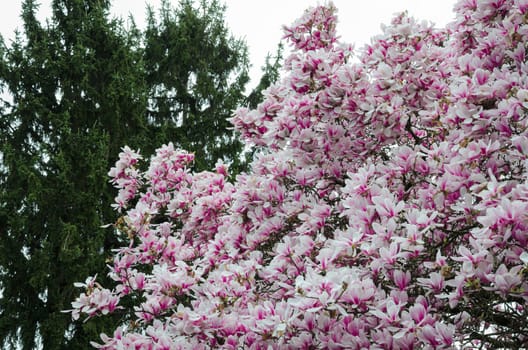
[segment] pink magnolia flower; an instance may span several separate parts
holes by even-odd
[[[254,110],[239,108],[230,120],[245,142],[259,147],[250,170],[229,182],[227,164],[218,163],[213,172],[191,172],[194,156],[169,144],[159,148],[144,168],[140,154],[125,146],[109,175],[118,192],[114,206],[123,216],[112,226],[123,245],[115,251],[109,275],[115,286],[107,290],[91,279],[77,286],[84,289],[73,304],[72,317],[104,315],[125,306],[132,325],[118,328],[94,347],[105,349],[345,349],[443,349],[470,346],[482,348],[526,348],[528,344],[526,317],[528,253],[528,141],[528,83],[526,65],[526,45],[528,41],[527,2],[523,0],[459,0],[455,7],[455,20],[440,30],[400,13],[358,54],[336,37],[336,9],[331,3],[307,10],[302,17],[284,30],[293,52],[285,59],[281,80],[264,92],[264,101]]]

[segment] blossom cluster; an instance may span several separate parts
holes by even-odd
[[[442,30],[401,13],[359,53],[335,37],[336,10],[331,3],[310,9],[284,32],[293,49],[285,62],[283,79],[265,92],[265,100],[254,110],[239,108],[231,121],[245,141],[259,148],[250,170],[229,181],[228,167],[220,162],[214,171],[194,173],[189,169],[194,157],[170,144],[161,147],[148,163],[148,169],[140,172],[141,156],[126,147],[110,173],[117,188],[116,208],[124,214],[113,227],[124,245],[115,252],[109,274],[116,286],[108,290],[90,279],[82,287],[88,289],[73,304],[73,317],[123,311],[123,324],[94,347],[104,349],[393,349],[474,347],[487,348],[527,348],[528,344],[528,67],[528,0],[460,0],[455,7],[456,20]]]

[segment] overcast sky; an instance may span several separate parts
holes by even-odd
[[[260,69],[268,52],[274,53],[277,46],[282,36],[281,25],[290,23],[301,15],[305,8],[324,2],[315,0],[224,0],[227,6],[226,20],[234,36],[245,38],[250,50],[250,61],[253,66],[251,73],[252,79],[256,80],[260,75]],[[452,10],[455,0],[340,0],[334,0],[338,13],[339,22],[337,30],[343,41],[355,44],[357,48],[362,47],[373,36],[380,33],[380,24],[389,22],[394,13],[405,10],[418,19],[431,21],[441,28],[453,19],[453,14]],[[20,16],[22,0],[0,0],[2,4],[0,12],[0,31],[7,44],[12,39],[15,28],[21,28]],[[144,24],[144,15],[147,4],[151,4],[155,8],[159,8],[160,0],[112,0],[112,13],[117,16],[127,18],[128,14],[132,14],[136,22],[141,28]],[[44,19],[50,15],[50,0],[40,0],[41,5],[39,18]],[[179,0],[172,0],[176,6]]]

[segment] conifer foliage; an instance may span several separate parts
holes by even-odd
[[[73,283],[98,272],[105,280],[105,261],[119,240],[101,226],[117,219],[111,207],[116,191],[105,177],[123,144],[149,151],[155,149],[165,133],[180,145],[198,151],[204,161],[195,167],[213,166],[218,158],[237,161],[241,143],[233,138],[233,131],[225,129],[230,110],[241,102],[247,77],[246,44],[231,38],[223,22],[223,8],[215,1],[203,1],[196,7],[189,1],[182,1],[179,7],[170,9],[164,4],[159,25],[151,13],[146,33],[134,27],[125,28],[122,22],[110,17],[108,0],[52,0],[52,17],[44,24],[37,20],[38,1],[24,0],[22,12],[23,29],[9,46],[1,47],[0,82],[5,92],[0,128],[0,348],[83,349],[101,332],[115,328],[122,316],[118,315],[88,323],[72,322],[70,315],[63,313],[77,293]],[[156,114],[146,107],[163,92],[160,86],[177,90],[176,99],[157,104]],[[178,115],[193,121],[181,124],[194,134],[173,133]],[[179,110],[173,115],[162,114],[164,108]],[[185,76],[188,80],[183,90],[178,89]],[[229,145],[219,150],[214,145]]]
[[[0,144],[2,154],[1,203],[0,212],[1,220],[0,255],[2,295],[0,299],[0,337],[3,346],[19,344],[25,349],[34,349],[40,344],[46,349],[81,348],[88,337],[102,330],[97,324],[75,327],[69,318],[61,312],[74,294],[72,283],[87,273],[94,273],[104,268],[105,253],[113,241],[100,226],[104,222],[115,217],[107,207],[113,193],[104,179],[112,154],[118,151],[123,142],[138,146],[144,118],[145,95],[141,77],[136,74],[141,57],[132,48],[134,38],[125,33],[119,22],[108,19],[109,1],[54,0],[52,6],[53,16],[47,26],[36,20],[37,1],[27,0],[22,7],[23,30],[5,52],[1,78],[6,88],[8,105],[2,117]],[[76,339],[68,341],[74,333]]]
[[[180,1],[178,8],[173,8],[168,0],[163,0],[158,16],[152,9],[148,10],[144,57],[149,101],[147,115],[149,122],[152,126],[152,139],[156,139],[159,144],[172,142],[195,153],[196,157],[193,167],[199,170],[211,169],[218,158],[222,158],[238,169],[244,166],[240,154],[243,148],[242,142],[235,137],[228,121],[236,107],[242,103],[245,97],[244,90],[249,79],[248,68],[247,48],[244,41],[231,36],[224,21],[225,6],[216,0]]]
[[[126,146],[110,175],[119,192],[114,205],[123,214],[113,229],[126,243],[115,253],[109,274],[115,285],[107,290],[92,276],[79,285],[83,293],[73,302],[73,318],[89,318],[113,312],[127,315],[125,322],[93,346],[104,349],[134,348],[139,349],[268,349],[279,348],[304,349],[521,348],[528,347],[528,181],[528,77],[526,54],[528,39],[528,2],[523,0],[460,0],[455,7],[457,19],[446,28],[437,30],[402,13],[353,60],[352,47],[336,40],[336,10],[331,4],[310,9],[284,32],[294,50],[285,62],[286,76],[265,92],[265,100],[254,110],[240,108],[231,122],[246,140],[262,149],[248,173],[239,175],[233,183],[227,181],[228,168],[220,163],[213,172],[195,172],[188,170],[194,156],[167,143],[148,161],[136,152]]]

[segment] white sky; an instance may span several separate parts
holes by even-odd
[[[251,71],[252,86],[260,76],[260,69],[268,52],[274,53],[282,35],[281,25],[285,24],[289,25],[302,14],[305,8],[324,2],[315,0],[224,0],[227,6],[226,20],[233,34],[246,40],[250,51],[250,61],[253,67]],[[380,33],[380,24],[389,22],[394,13],[406,10],[417,19],[432,21],[438,27],[444,26],[454,18],[452,8],[456,0],[333,0],[338,10],[339,23],[337,30],[343,41],[355,44],[356,48],[361,48],[363,44],[368,43],[371,37]],[[0,32],[8,44],[12,38],[15,28],[21,28],[21,21],[20,17],[22,0],[0,0]],[[152,5],[155,9],[159,8],[160,0],[112,0],[112,13],[117,16],[127,18],[131,13],[139,27],[144,27],[144,16],[147,3]],[[49,16],[51,12],[50,7],[51,0],[40,0],[41,6],[39,16],[42,19]],[[171,0],[176,5],[179,0]]]

